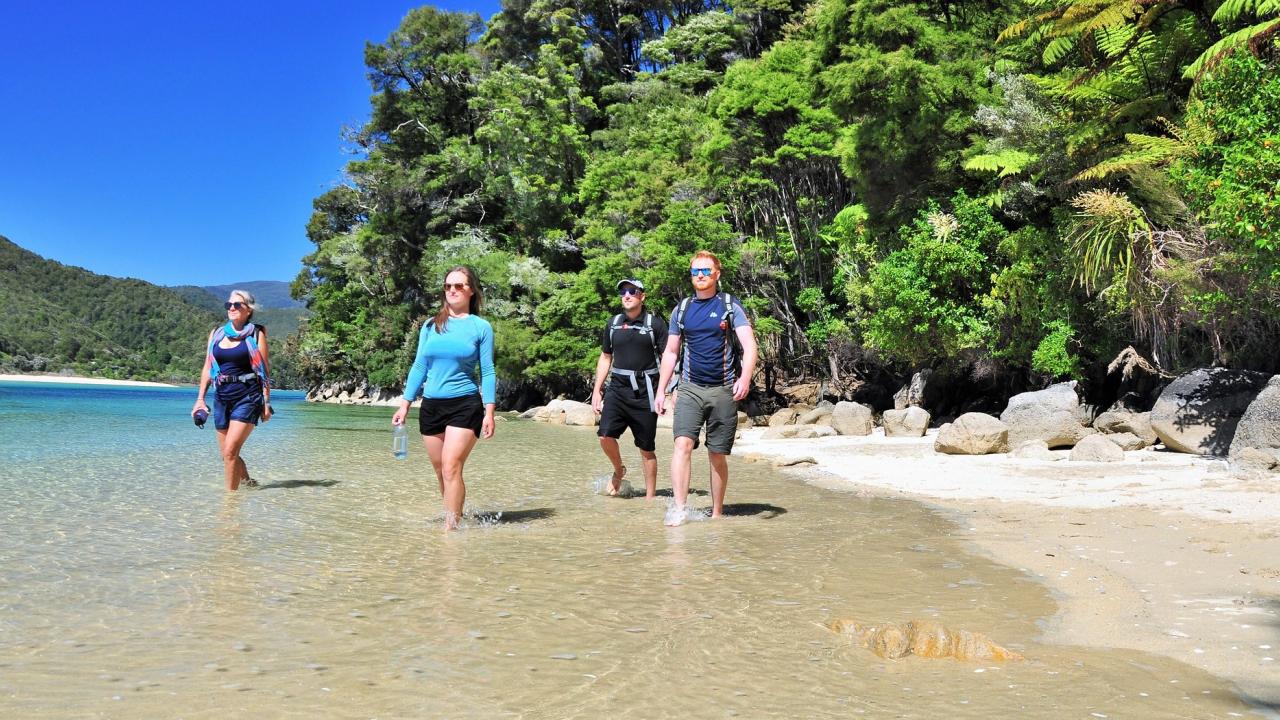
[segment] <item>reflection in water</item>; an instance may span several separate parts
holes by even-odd
[[[384,410],[295,404],[255,436],[247,461],[263,472],[260,490],[229,495],[221,490],[220,468],[202,445],[167,453],[123,451],[10,463],[0,484],[0,709],[5,717],[279,717],[837,717],[1223,717],[1248,711],[1222,683],[1175,662],[1135,653],[1038,646],[1039,624],[1055,610],[1045,591],[1016,572],[964,553],[945,521],[915,504],[859,497],[809,486],[754,465],[734,464],[727,518],[664,529],[666,503],[591,495],[590,479],[603,469],[594,434],[513,421],[476,449],[467,467],[472,523],[460,533],[441,533],[438,488],[425,453],[394,462],[380,432],[351,434],[349,429],[385,426]],[[1028,659],[1013,664],[880,658],[822,625],[834,618],[917,619],[983,633]]]

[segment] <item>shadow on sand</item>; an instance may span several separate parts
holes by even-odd
[[[258,485],[257,490],[280,489],[292,489],[302,487],[331,487],[338,484],[341,481],[329,479],[320,479],[316,480],[287,480]]]
[[[659,497],[673,497],[673,490],[670,488],[663,488],[656,490],[655,495]],[[705,496],[709,494],[707,490],[705,490],[690,488],[688,494],[692,496]],[[640,496],[643,496],[644,490],[642,487],[640,491]]]
[[[530,508],[532,509],[502,511],[496,510],[476,511],[472,517],[476,521],[482,524],[508,524],[525,523],[549,519],[556,514],[555,508]]]
[[[764,503],[726,503],[723,508],[723,515],[730,517],[758,516],[764,519],[771,519],[786,513],[786,509],[775,505]]]

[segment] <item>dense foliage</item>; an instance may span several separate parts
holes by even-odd
[[[502,382],[580,394],[593,365],[601,326],[617,305],[613,286],[618,277],[642,278],[654,309],[667,312],[688,289],[686,262],[693,249],[711,248],[725,260],[725,287],[744,299],[760,336],[766,375],[821,377],[839,394],[873,373],[984,359],[1029,383],[1087,375],[1130,343],[1167,371],[1205,362],[1280,371],[1274,348],[1280,340],[1280,163],[1279,5],[1273,0],[1178,2],[791,0],[599,3],[562,0],[508,0],[486,26],[477,16],[421,7],[364,54],[373,93],[369,120],[348,135],[357,153],[342,184],[317,198],[307,234],[315,245],[292,289],[313,313],[298,343],[300,371],[310,382],[365,376],[375,385],[398,386],[406,374],[419,324],[437,308],[444,271],[458,262],[478,266],[496,333]]]

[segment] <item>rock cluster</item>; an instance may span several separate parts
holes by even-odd
[[[369,385],[365,380],[348,379],[315,386],[309,389],[305,399],[311,402],[321,402],[343,404],[370,405],[392,405],[403,395],[398,391]]]

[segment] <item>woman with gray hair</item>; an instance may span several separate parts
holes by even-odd
[[[210,332],[197,398],[190,414],[201,428],[210,414],[204,398],[211,383],[215,386],[215,405],[212,413],[223,463],[227,491],[236,491],[242,482],[249,486],[258,485],[250,477],[240,451],[259,420],[265,422],[271,418],[269,367],[266,328],[251,321],[256,307],[254,297],[248,291],[236,289],[231,292],[225,304],[228,322]]]

